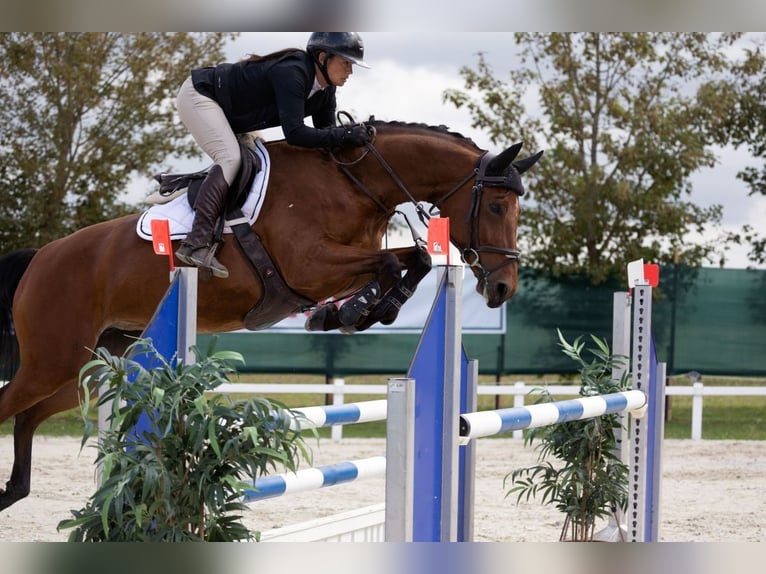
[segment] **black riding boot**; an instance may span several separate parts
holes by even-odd
[[[221,214],[229,187],[223,175],[221,167],[216,164],[210,170],[199,190],[195,205],[195,215],[191,231],[182,242],[175,255],[182,262],[196,267],[209,268],[214,276],[225,279],[229,274],[228,270],[215,257],[216,245],[213,245],[213,236],[216,223],[218,218]]]

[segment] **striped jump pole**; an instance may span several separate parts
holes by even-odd
[[[460,414],[460,436],[466,439],[481,438],[518,430],[535,428],[572,421],[582,420],[620,412],[637,410],[646,405],[646,397],[641,390],[628,391],[527,406]]]
[[[361,423],[386,420],[387,414],[387,399],[337,405],[317,406],[290,409],[294,415],[291,424],[293,429],[323,428],[335,425]]]
[[[254,481],[252,490],[246,490],[244,500],[247,503],[294,493],[309,491],[362,479],[385,476],[386,466],[386,456],[377,456],[355,461],[342,462],[298,471],[293,473],[286,473],[261,477]]]
[[[348,461],[274,475],[264,476],[253,481],[253,489],[245,491],[244,502],[248,503],[292,493],[313,490],[368,478],[386,477],[386,456],[377,456],[353,461]],[[322,428],[338,424],[351,424],[385,420],[390,413],[399,427],[404,425],[408,418],[406,409],[412,411],[413,405],[399,400],[397,391],[410,386],[409,392],[413,392],[414,381],[402,379],[391,379],[388,385],[388,399],[345,404],[310,407],[291,409],[293,417],[290,425],[297,429]],[[395,460],[395,467],[401,462]],[[394,403],[391,408],[389,402]]]

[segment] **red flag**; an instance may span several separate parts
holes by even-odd
[[[432,258],[433,264],[442,264],[449,265],[450,238],[449,229],[449,218],[433,217],[429,222],[427,244],[428,242],[428,251]]]
[[[157,219],[151,221],[152,241],[155,254],[162,255],[167,255],[169,258],[170,271],[174,271],[174,263],[172,249],[172,245],[170,237],[169,222],[167,219]]]
[[[654,288],[658,286],[659,282],[659,264],[644,264],[644,277],[645,281],[649,283],[650,286]]]

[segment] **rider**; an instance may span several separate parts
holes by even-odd
[[[310,148],[333,148],[343,146],[362,146],[371,140],[363,125],[336,127],[336,87],[344,85],[351,73],[353,64],[368,68],[363,59],[364,49],[361,37],[355,32],[313,32],[305,50],[287,49],[264,56],[253,56],[238,62],[191,70],[191,76],[182,84],[177,97],[177,109],[181,120],[201,148],[213,159],[214,163],[198,192],[192,229],[174,255],[183,263],[210,269],[215,277],[228,278],[228,270],[216,259],[213,238],[215,224],[223,208],[228,190],[241,167],[241,154],[237,134],[273,127],[281,126],[288,144]],[[312,116],[313,128],[304,124],[304,117]]]

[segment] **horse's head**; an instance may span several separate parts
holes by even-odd
[[[357,158],[339,162],[341,168],[381,210],[389,213],[406,198],[419,207],[420,200],[432,204],[442,216],[450,218],[451,240],[458,248],[464,261],[469,265],[477,279],[477,290],[485,299],[488,306],[494,309],[513,296],[518,286],[518,264],[517,233],[521,208],[519,201],[524,192],[521,176],[541,158],[542,151],[524,159],[516,160],[523,144],[518,142],[496,156],[480,149],[469,139],[447,130],[445,126],[429,126],[396,122],[373,122],[376,132],[374,143]],[[351,174],[351,166],[368,166],[373,172],[358,177]],[[376,161],[362,162],[369,150]]]
[[[465,196],[462,201],[456,200],[447,212],[460,213],[460,218],[453,217],[451,227],[452,240],[460,250],[463,259],[470,267],[477,279],[477,290],[485,299],[488,306],[494,308],[499,306],[514,295],[518,286],[518,262],[520,254],[517,248],[517,233],[521,209],[519,199],[525,192],[520,176],[537,162],[542,155],[542,151],[521,160],[515,160],[523,144],[517,143],[496,156],[487,152],[479,157],[469,198],[466,194],[453,194]]]

